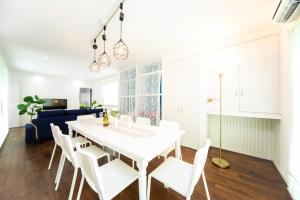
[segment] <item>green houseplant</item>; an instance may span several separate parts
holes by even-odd
[[[91,103],[93,104],[89,107],[87,104],[82,104],[80,105],[80,109],[87,109],[88,110],[93,109],[102,108],[102,105],[97,103],[97,101],[95,100]]]
[[[34,116],[38,113],[42,111],[42,104],[46,103],[44,102],[46,101],[40,98],[36,95],[34,96],[28,96],[24,97],[23,101],[25,101],[22,103],[17,105],[17,107],[19,110],[19,115],[22,115],[26,114],[30,116],[30,124],[35,128],[36,138],[38,139],[37,127],[32,123],[33,116]]]

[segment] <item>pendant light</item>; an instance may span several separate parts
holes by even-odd
[[[104,49],[103,53],[99,56],[98,61],[99,65],[102,67],[108,67],[110,65],[111,61],[108,55],[105,50],[106,34],[105,35],[106,28],[106,24],[103,29],[104,31],[104,35],[103,33],[102,37],[104,44]]]
[[[126,45],[122,39],[122,23],[124,19],[124,13],[122,12],[123,8],[123,3],[120,3],[120,14],[119,18],[120,22],[120,40],[114,45],[113,52],[114,57],[119,60],[123,60],[127,59],[129,52],[127,45]]]
[[[96,50],[97,48],[96,39],[94,39],[93,49],[94,51],[94,59],[92,63],[90,64],[89,68],[92,73],[99,73],[100,69],[100,67],[98,63],[96,61]]]

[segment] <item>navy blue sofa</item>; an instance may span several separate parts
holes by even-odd
[[[96,113],[96,116],[99,117],[99,114],[103,112],[102,108],[98,109],[88,110],[87,109],[65,110],[41,111],[43,112],[38,113],[37,118],[37,119],[32,120],[33,124],[37,126],[38,134],[38,141],[44,140],[51,139],[53,138],[50,126],[50,123],[52,123],[60,127],[60,128],[64,134],[68,134],[68,127],[66,123],[64,122],[69,121],[76,120],[78,115],[84,115]],[[29,135],[27,137],[27,132],[26,134],[26,142],[29,143],[36,143],[36,141],[30,141],[36,138]]]

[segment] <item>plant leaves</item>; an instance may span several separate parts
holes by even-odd
[[[19,113],[19,115],[22,115],[26,113],[28,111],[24,110],[20,110]]]
[[[42,108],[39,108],[34,111],[37,112],[37,113],[42,111]]]
[[[17,107],[18,109],[22,111],[23,110],[25,110],[26,112],[27,108],[27,105],[23,104],[19,104]]]
[[[27,112],[28,115],[34,116],[36,114],[32,112]]]
[[[37,102],[37,104],[44,104],[46,101],[42,99],[38,99]]]
[[[23,101],[28,103],[33,101],[33,97],[31,96],[27,96],[23,99],[25,100]]]
[[[34,96],[35,100],[39,100],[40,98],[39,99],[38,95],[36,95]]]

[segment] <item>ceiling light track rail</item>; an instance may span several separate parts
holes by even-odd
[[[117,7],[112,14],[108,19],[106,22],[107,23],[102,24],[100,29],[98,33],[96,34],[95,39],[99,39],[98,38],[104,30],[104,26],[105,28],[111,21],[119,11],[120,9],[121,11],[120,4],[124,5],[123,4],[127,1],[125,0],[124,0],[120,2]]]

